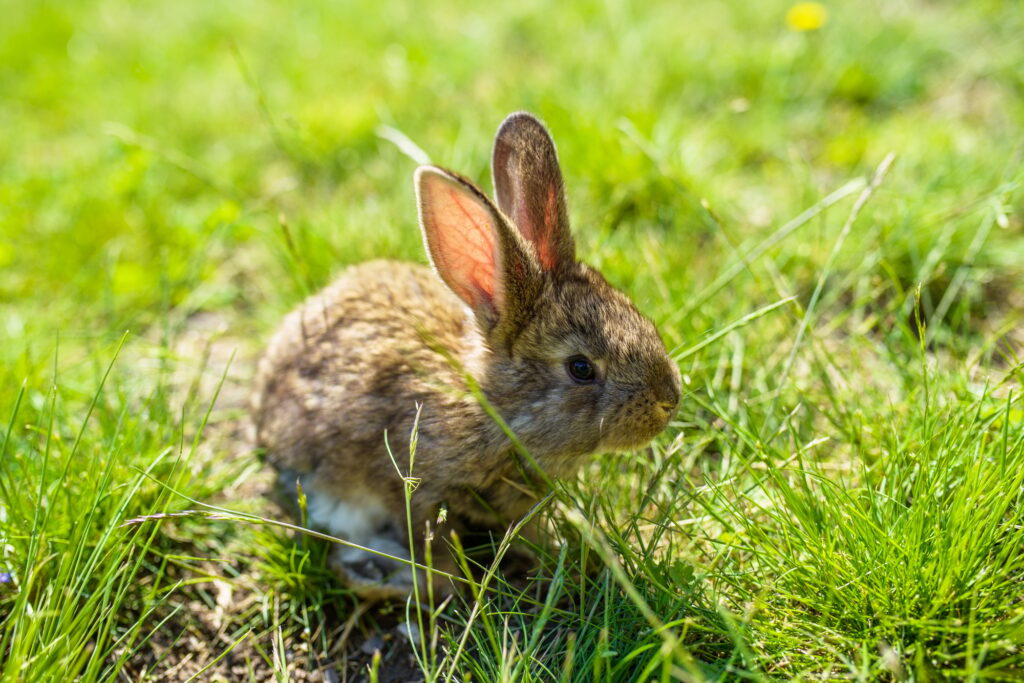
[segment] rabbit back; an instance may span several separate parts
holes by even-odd
[[[427,474],[415,498],[425,513],[452,496],[447,486],[488,488],[503,472],[497,453],[507,446],[507,439],[467,392],[462,374],[487,353],[475,324],[463,305],[427,266],[391,261],[374,261],[354,266],[287,316],[272,339],[258,369],[254,405],[257,445],[265,451],[268,462],[293,481],[284,484],[294,490],[294,478],[302,475],[304,488],[343,492],[349,500],[371,495],[396,511],[405,507],[401,474],[409,474],[409,440],[419,416],[415,470]]]

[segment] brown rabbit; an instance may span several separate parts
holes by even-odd
[[[530,459],[549,476],[571,477],[594,451],[634,449],[645,444],[665,427],[680,401],[680,376],[652,323],[596,271],[576,260],[556,150],[544,124],[528,113],[509,115],[497,132],[492,159],[497,206],[468,179],[434,166],[422,166],[414,173],[420,224],[433,269],[410,263],[375,261],[353,267],[285,318],[260,362],[253,404],[258,443],[293,494],[298,477],[308,498],[309,524],[337,536],[395,556],[408,557],[404,486],[395,466],[408,476],[410,437],[419,412],[413,476],[421,481],[412,497],[412,519],[417,539],[445,506],[453,529],[500,529],[523,515],[545,491]],[[343,577],[366,595],[403,595],[410,589],[412,576],[406,567],[348,546],[337,546],[331,562]],[[466,375],[475,379],[483,395],[530,454],[526,459],[468,389]]]

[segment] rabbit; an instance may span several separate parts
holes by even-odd
[[[420,227],[431,266],[381,260],[357,264],[285,317],[259,363],[252,405],[258,445],[294,499],[298,479],[307,498],[308,525],[362,546],[401,558],[410,557],[403,475],[419,481],[409,504],[418,561],[422,558],[424,530],[444,507],[451,530],[500,530],[521,518],[545,492],[545,480],[575,475],[591,453],[641,448],[667,426],[681,398],[680,375],[653,323],[598,272],[577,260],[556,147],[544,124],[527,112],[507,116],[495,136],[492,164],[496,203],[467,178],[431,164],[417,168],[414,179]],[[331,567],[359,593],[370,598],[407,596],[415,579],[407,566],[340,543],[331,553]],[[417,442],[410,474],[410,440],[415,428]],[[499,415],[504,427],[487,412]]]

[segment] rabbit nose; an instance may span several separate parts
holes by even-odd
[[[677,402],[663,402],[665,401],[657,403],[657,406],[661,413],[661,417],[667,422],[675,413],[677,406]]]
[[[673,413],[679,404],[681,391],[678,379],[672,377],[669,381],[663,382],[657,391],[656,396],[656,400],[658,405],[663,411],[669,415]]]
[[[680,393],[674,384],[669,383],[662,386],[655,394],[655,403],[666,421],[672,417],[678,406],[680,397]]]

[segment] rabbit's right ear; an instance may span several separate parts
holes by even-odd
[[[538,293],[541,279],[539,263],[523,239],[487,197],[468,180],[435,166],[422,166],[414,173],[420,224],[428,254],[437,272],[450,289],[472,309],[489,334],[512,330],[531,307]]]
[[[545,126],[534,116],[526,112],[517,112],[507,117],[496,134],[492,158],[492,173],[499,207],[514,223],[526,239],[532,242],[544,270],[558,270],[575,263],[575,248],[569,225],[563,180],[554,143]]]

